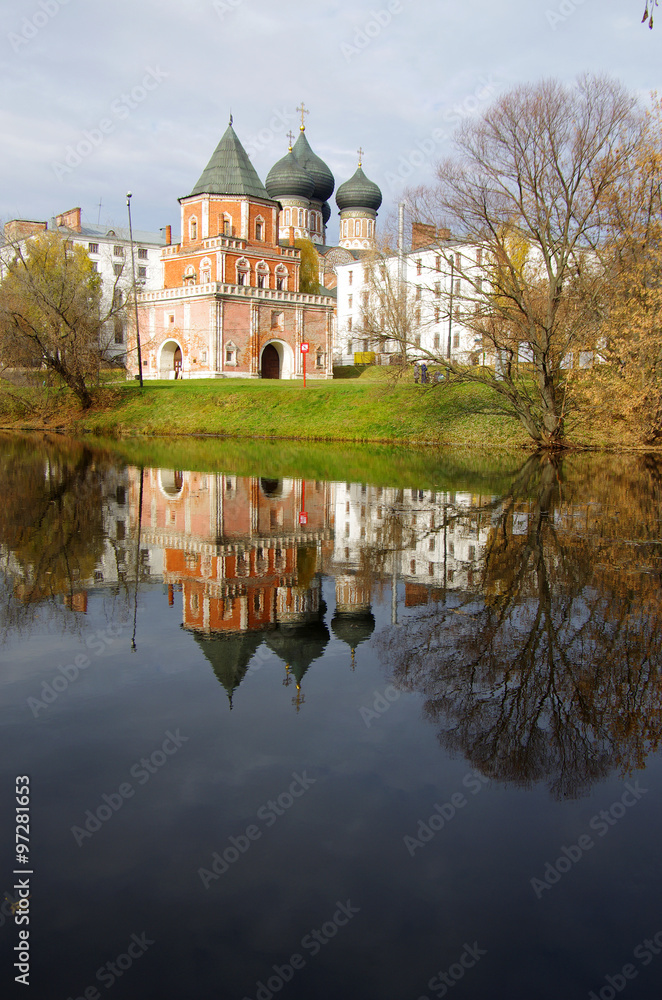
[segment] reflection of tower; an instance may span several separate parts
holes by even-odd
[[[375,627],[375,620],[371,610],[371,599],[370,586],[349,575],[344,575],[336,578],[336,609],[331,625],[333,633],[337,639],[346,643],[351,648],[351,665],[354,670],[355,650],[361,643],[369,639]]]
[[[247,671],[252,658],[262,642],[263,635],[255,632],[217,634],[211,638],[196,634],[194,638],[212,667],[214,673],[227,692],[231,710],[232,709],[234,692],[239,686]]]

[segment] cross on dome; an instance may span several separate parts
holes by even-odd
[[[305,132],[305,121],[304,116],[310,113],[308,109],[306,109],[303,100],[301,105],[295,109],[295,110],[301,114],[301,122],[300,131]]]
[[[362,165],[362,156],[364,155],[364,151],[360,146],[358,150],[359,161],[358,166],[361,167]]]

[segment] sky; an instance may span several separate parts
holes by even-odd
[[[301,119],[295,110],[304,101],[307,139],[335,174],[336,187],[354,174],[362,147],[364,172],[381,187],[385,199],[378,220],[387,223],[407,187],[433,182],[435,163],[452,152],[452,131],[465,116],[480,114],[496,96],[516,85],[551,76],[570,83],[581,73],[611,74],[647,102],[659,85],[662,63],[662,8],[654,30],[640,23],[645,0],[307,0],[3,0],[0,6],[1,90],[0,222],[18,218],[44,220],[79,205],[88,224],[126,225],[126,191],[132,190],[133,228],[155,232],[170,223],[177,239],[180,215],[177,199],[190,193],[233,115],[235,129],[263,182],[271,166],[287,152],[289,130],[297,135]],[[337,240],[337,208],[333,200],[328,243]]]

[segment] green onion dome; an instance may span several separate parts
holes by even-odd
[[[382,193],[378,186],[368,179],[359,165],[353,177],[339,187],[336,196],[336,203],[341,211],[348,209],[367,209],[377,212],[382,203]]]
[[[291,150],[272,167],[266,179],[265,186],[270,197],[277,200],[283,197],[295,197],[307,200],[311,198],[315,189],[315,183],[312,178],[300,164]]]
[[[322,213],[323,221],[326,226],[331,216],[331,208],[328,202],[329,201],[325,201],[322,206]]]
[[[335,185],[335,180],[328,166],[312,150],[306,138],[305,131],[301,130],[294,148],[294,155],[307,174],[313,179],[315,186],[312,197],[317,200],[323,202],[327,200],[333,192]]]

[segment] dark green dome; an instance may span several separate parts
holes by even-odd
[[[336,195],[336,202],[340,210],[351,209],[368,209],[377,212],[382,202],[382,193],[378,186],[367,178],[360,165],[352,178],[340,186]]]
[[[290,150],[287,154],[272,167],[266,179],[265,186],[270,197],[277,200],[283,197],[295,197],[308,200],[312,197],[315,189],[315,183],[311,176],[307,173]]]
[[[331,625],[331,630],[336,638],[346,643],[351,649],[355,649],[358,645],[371,637],[375,627],[375,619],[371,611],[356,614],[335,612]]]
[[[307,174],[313,179],[315,185],[313,196],[318,201],[324,202],[332,195],[335,185],[335,180],[328,166],[312,150],[306,138],[304,131],[300,131],[299,137],[294,147],[294,155]]]
[[[331,208],[328,202],[329,201],[325,201],[322,206],[322,213],[323,221],[326,226],[331,216]]]

